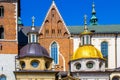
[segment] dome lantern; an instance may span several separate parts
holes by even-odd
[[[32,18],[32,24],[31,29],[28,33],[28,43],[37,43],[38,41],[38,33],[34,25],[35,19],[34,15]]]
[[[80,35],[81,39],[81,45],[84,45],[91,44],[91,36],[92,32],[88,31],[87,22],[87,15],[85,15],[84,18],[84,33],[83,31]]]

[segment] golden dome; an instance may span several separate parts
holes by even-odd
[[[74,60],[82,58],[99,58],[104,59],[101,52],[92,45],[86,45],[79,47],[73,55],[72,60]]]
[[[89,35],[93,34],[93,33],[89,31],[85,31],[79,34],[82,35]]]

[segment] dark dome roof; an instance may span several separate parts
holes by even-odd
[[[30,43],[25,46],[20,50],[20,55],[19,53],[18,57],[49,57],[50,58],[49,54],[46,49],[39,44],[40,43]]]

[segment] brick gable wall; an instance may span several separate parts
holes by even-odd
[[[59,62],[58,62],[59,64],[55,66],[55,69],[58,70],[68,70],[68,64],[70,60],[72,55],[71,55],[73,52],[73,40],[69,38],[70,36],[70,35],[67,29],[66,25],[65,25],[63,20],[59,13],[59,11],[57,9],[56,5],[53,3],[50,8],[41,28],[40,33],[39,39],[39,43],[48,50],[49,54],[50,52],[50,47],[53,42],[56,42],[58,44],[59,50]]]

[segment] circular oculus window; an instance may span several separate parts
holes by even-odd
[[[32,61],[31,63],[32,67],[36,68],[37,66],[38,68],[39,62],[37,61]]]
[[[76,64],[76,68],[78,71],[81,67],[81,64],[79,63]]]
[[[86,64],[88,68],[93,68],[93,64],[94,63],[90,62]]]
[[[23,61],[20,62],[22,68],[25,68],[25,62]]]

